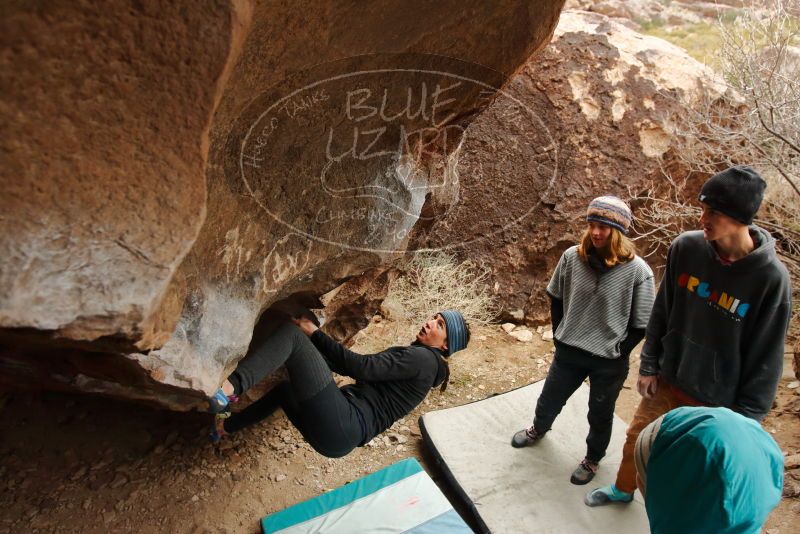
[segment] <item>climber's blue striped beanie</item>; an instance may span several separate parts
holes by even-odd
[[[464,349],[467,345],[468,339],[466,322],[461,313],[455,310],[445,310],[438,313],[444,318],[447,329],[447,342],[448,352],[447,357],[458,351]]]

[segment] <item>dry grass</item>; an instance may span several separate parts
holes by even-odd
[[[406,266],[404,275],[392,284],[384,304],[384,309],[390,310],[392,318],[414,328],[439,311],[446,309],[455,309],[461,312],[469,325],[486,325],[494,320],[498,313],[497,307],[486,281],[489,273],[488,269],[481,268],[471,261],[459,261],[455,256],[442,252],[417,252]]]

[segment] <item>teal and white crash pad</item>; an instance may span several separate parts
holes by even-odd
[[[614,482],[627,429],[625,422],[615,415],[611,442],[595,479],[586,486],[570,484],[570,475],[586,452],[587,420],[589,388],[583,383],[569,400],[545,437],[534,445],[518,450],[509,445],[514,432],[531,425],[536,402],[544,385],[544,380],[473,403],[426,413],[419,421],[425,443],[431,450],[446,479],[465,507],[471,510],[481,531],[497,534],[510,533],[542,534],[547,533],[639,534],[650,532],[643,502],[638,492],[633,503],[590,508],[582,501],[587,490]]]
[[[366,533],[370,532],[428,534],[468,533],[472,532],[414,457],[404,460],[331,491],[262,518],[262,528],[265,533]]]

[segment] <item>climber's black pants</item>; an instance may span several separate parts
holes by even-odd
[[[286,323],[271,336],[257,346],[253,346],[228,379],[233,384],[235,394],[241,394],[285,363],[290,381],[282,383],[242,411],[232,415],[224,423],[225,432],[235,432],[269,416],[280,406],[289,419],[313,448],[322,455],[330,457],[342,457],[363,442],[364,434],[357,409],[336,386],[330,369],[323,356],[304,333],[292,323]]]

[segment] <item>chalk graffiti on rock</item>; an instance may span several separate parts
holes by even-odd
[[[273,88],[245,114],[251,119],[242,136],[239,169],[245,191],[266,213],[295,234],[330,245],[369,251],[405,251],[408,235],[421,217],[444,217],[459,201],[459,152],[468,135],[469,118],[502,90],[482,80],[504,80],[481,67],[446,58],[429,56],[403,59],[393,56],[385,61],[438,66],[430,69],[384,68],[363,68],[372,61],[379,65],[385,57],[361,57],[315,68],[287,79],[285,87]],[[521,108],[509,121],[529,124],[537,119]],[[279,273],[292,261],[268,255],[273,270]],[[423,212],[423,205],[432,194],[438,201],[437,209]],[[292,210],[278,209],[287,197],[298,203]],[[465,166],[462,171],[472,173],[473,169]],[[284,274],[268,275],[271,280]]]
[[[262,291],[266,294],[275,293],[286,282],[296,275],[304,271],[309,262],[313,245],[313,241],[301,235],[290,233],[276,241],[262,261],[261,271]]]

